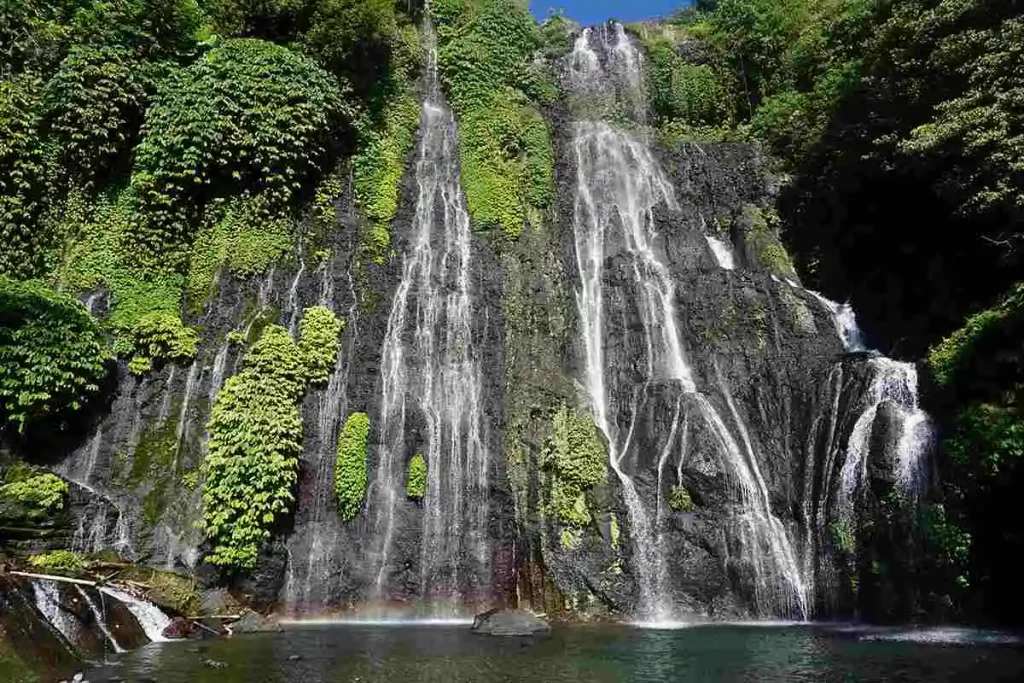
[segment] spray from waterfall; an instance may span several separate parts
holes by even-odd
[[[489,455],[483,423],[480,355],[473,337],[474,297],[471,275],[471,229],[459,181],[456,122],[441,93],[436,76],[436,39],[428,18],[423,33],[428,55],[426,97],[421,109],[419,155],[416,167],[417,198],[409,245],[405,253],[401,280],[393,300],[382,355],[383,386],[379,425],[381,445],[369,502],[378,541],[375,596],[386,599],[398,508],[404,501],[404,478],[411,455],[405,439],[412,419],[421,426],[423,456],[428,464],[428,481],[424,500],[420,562],[420,593],[437,613],[442,602],[465,602],[464,589],[489,581],[489,544],[487,537]]]

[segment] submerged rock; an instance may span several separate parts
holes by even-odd
[[[495,609],[476,616],[472,628],[472,632],[485,635],[504,636],[527,636],[550,631],[550,625],[544,620],[525,611],[517,610]]]
[[[245,610],[240,619],[230,626],[230,630],[232,634],[242,633],[271,632],[281,631],[282,629],[279,622],[276,617],[270,616],[263,616],[250,610]]]

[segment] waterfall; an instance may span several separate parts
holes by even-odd
[[[85,601],[95,617],[97,625],[104,636],[111,645],[116,653],[123,653],[126,651],[120,646],[106,623],[105,610],[97,606],[95,602],[86,590],[77,584],[73,586],[76,590]],[[102,602],[102,593],[101,595],[101,604]]]
[[[305,271],[305,259],[300,257],[299,267],[290,285],[286,301],[285,312],[288,317],[288,329],[290,334],[294,337],[296,333],[298,320],[301,311],[300,309],[298,292],[302,277]]]
[[[39,579],[31,582],[36,607],[50,625],[56,629],[71,645],[77,645],[80,635],[78,626],[74,619],[61,607],[58,582]]]
[[[394,297],[382,351],[382,397],[379,415],[380,450],[369,502],[378,541],[378,569],[375,581],[376,598],[386,598],[398,506],[403,503],[407,463],[413,454],[406,441],[411,419],[422,426],[422,453],[428,465],[428,481],[423,510],[420,568],[420,594],[437,610],[437,602],[458,597],[473,578],[465,573],[467,562],[484,571],[489,559],[487,535],[489,455],[486,448],[481,405],[481,363],[472,328],[474,316],[471,276],[471,229],[459,181],[457,131],[454,116],[443,100],[436,77],[436,39],[427,19],[423,35],[428,54],[426,97],[421,109],[419,154],[415,174],[418,191],[410,241],[405,253],[401,280]],[[489,572],[481,571],[481,578],[489,583]]]
[[[625,464],[641,409],[635,384],[623,367],[642,371],[644,387],[653,381],[675,385],[685,408],[677,411],[671,434],[674,439],[681,416],[687,426],[693,412],[710,434],[724,466],[736,485],[745,558],[754,570],[755,608],[760,612],[808,617],[806,591],[787,532],[773,512],[753,445],[720,372],[718,389],[741,436],[738,441],[710,399],[699,391],[683,347],[677,321],[675,286],[667,264],[661,259],[662,241],[655,228],[654,210],[680,211],[674,190],[653,155],[645,138],[581,117],[572,126],[576,165],[576,186],[573,221],[575,250],[580,279],[577,299],[585,351],[585,379],[596,423],[608,439],[610,468],[616,473],[627,510],[639,596],[635,617],[658,620],[672,617],[672,599],[667,583],[667,557],[660,529],[663,519],[660,496],[652,519]],[[614,37],[604,28],[598,31],[600,55],[591,42],[596,32],[587,28],[576,41],[566,77],[571,96],[587,104],[586,114],[593,113],[592,100],[612,92],[635,110],[634,119],[643,124],[641,56],[620,25],[615,25]],[[633,307],[643,328],[642,365],[608,342],[612,325],[630,327],[630,322],[615,320]],[[605,102],[597,101],[599,112],[616,111]],[[616,288],[606,285],[613,278]]]
[[[209,405],[211,410],[215,403],[216,398],[223,385],[226,371],[228,358],[231,348],[230,342],[225,338],[215,356],[211,374],[210,385],[207,396]]]
[[[346,393],[353,354],[359,334],[359,312],[351,261],[346,272],[350,305],[347,312],[345,340],[341,342],[335,366],[327,386],[317,400],[316,447],[310,466],[314,473],[312,501],[304,507],[311,517],[290,540],[288,548],[288,572],[284,591],[286,607],[289,613],[296,615],[314,608],[323,608],[328,604],[331,578],[337,568],[338,538],[339,523],[333,488],[337,438],[342,416],[348,412],[348,401]],[[331,270],[329,261],[323,265],[325,270]]]
[[[123,591],[106,586],[100,586],[99,591],[120,601],[136,619],[149,640],[153,642],[166,642],[171,640],[163,636],[164,629],[171,624],[171,619],[155,605],[145,600],[137,598]]]
[[[705,238],[718,266],[723,269],[732,271],[735,267],[734,255],[730,246],[723,241],[713,236],[705,235]]]

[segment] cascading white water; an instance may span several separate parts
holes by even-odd
[[[459,181],[457,131],[454,116],[443,100],[436,76],[436,39],[427,19],[423,39],[428,52],[427,95],[421,109],[419,155],[416,167],[417,198],[410,243],[405,253],[401,281],[395,293],[382,352],[382,398],[379,427],[381,443],[370,499],[378,547],[378,569],[375,580],[376,597],[386,598],[397,508],[403,495],[407,465],[411,455],[406,440],[409,418],[422,425],[423,454],[428,466],[428,482],[424,501],[420,564],[420,594],[438,611],[442,602],[455,601],[473,578],[464,570],[471,564],[482,571],[490,557],[487,535],[489,461],[482,412],[481,362],[473,335],[473,289],[471,281],[471,229]]]
[[[710,235],[705,235],[705,238],[718,266],[726,270],[733,270],[735,267],[735,261],[733,252],[730,246],[722,240]]]
[[[350,306],[346,318],[346,343],[339,344],[338,357],[326,389],[319,397],[317,407],[316,449],[310,466],[314,473],[312,502],[307,506],[310,518],[291,539],[288,547],[289,561],[284,594],[287,611],[295,615],[326,607],[329,597],[331,575],[336,571],[338,546],[338,517],[334,502],[333,482],[338,429],[343,415],[348,412],[348,401],[346,393],[352,361],[352,354],[359,331],[358,301],[350,263],[347,273]]]
[[[285,308],[285,312],[288,317],[288,329],[290,334],[294,337],[296,333],[299,316],[301,312],[299,304],[299,286],[305,271],[305,260],[301,254],[301,243],[300,245],[300,258],[299,267],[294,276],[287,295]]]
[[[40,579],[31,581],[36,607],[50,625],[54,627],[71,645],[77,645],[80,637],[79,627],[73,618],[61,607],[58,582]]]
[[[577,295],[586,359],[586,382],[596,423],[608,439],[610,465],[617,476],[627,509],[634,563],[638,576],[639,601],[635,617],[658,620],[672,617],[672,601],[666,585],[668,571],[661,528],[661,491],[653,520],[644,504],[632,476],[623,469],[640,409],[636,387],[618,384],[608,368],[626,361],[607,359],[608,316],[620,315],[624,307],[634,306],[644,329],[644,382],[675,383],[684,402],[672,427],[673,439],[681,416],[686,425],[693,410],[717,443],[721,461],[735,482],[740,503],[739,521],[744,531],[744,549],[755,574],[755,600],[758,611],[808,616],[806,592],[786,530],[771,510],[768,494],[750,439],[721,375],[718,384],[741,435],[742,449],[708,397],[698,391],[681,342],[675,306],[676,294],[671,274],[659,255],[662,245],[655,228],[654,211],[658,206],[675,213],[679,208],[674,191],[644,140],[605,123],[581,119],[573,124],[576,177],[574,235],[580,285]],[[620,25],[615,27],[614,43],[606,30],[598,32],[605,62],[590,43],[595,34],[590,28],[577,39],[565,79],[577,102],[587,103],[612,91],[632,105],[643,101],[640,55]],[[615,277],[631,279],[632,293],[605,290],[611,266]],[[598,111],[611,111],[606,102],[599,102]],[[668,455],[659,457],[659,474]]]
[[[215,357],[211,372],[210,386],[207,395],[208,403],[211,408],[215,404],[216,398],[224,382],[228,359],[231,348],[231,344],[226,338],[221,344]]]
[[[155,605],[143,599],[137,598],[123,591],[107,586],[100,586],[99,591],[120,601],[136,619],[149,640],[153,642],[166,642],[170,640],[163,635],[164,630],[171,624],[171,619]]]
[[[120,646],[113,634],[110,630],[106,622],[105,610],[101,607],[97,605],[88,592],[78,585],[75,585],[74,588],[84,600],[95,617],[97,625],[104,636],[111,645],[116,653],[124,653],[125,649]]]

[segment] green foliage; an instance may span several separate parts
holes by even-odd
[[[82,556],[77,553],[66,550],[56,550],[51,552],[30,556],[29,562],[34,568],[44,570],[55,570],[76,571],[84,568],[84,562]]]
[[[0,251],[0,274],[7,274],[17,277],[30,277],[38,275],[42,266],[42,248],[50,236],[39,232],[37,224],[52,188],[52,155],[38,135],[44,109],[41,96],[42,82],[36,75],[29,73],[0,80],[0,166],[4,171],[0,176],[0,241],[4,246]]]
[[[849,523],[840,519],[836,519],[829,523],[829,530],[833,544],[839,551],[848,554],[852,554],[856,549],[856,537],[854,531]]]
[[[539,98],[538,74],[531,66],[533,56],[542,44],[542,35],[525,6],[508,0],[447,0],[430,5],[438,30],[438,67],[455,112],[460,120],[460,160],[463,185],[469,210],[480,229],[501,229],[509,239],[517,238],[527,221],[536,224],[553,197],[553,154],[547,125],[531,100]]]
[[[91,179],[101,172],[105,172],[130,150],[137,135],[148,98],[147,93],[153,78],[150,66],[139,64],[132,50],[118,46],[103,46],[79,45],[72,48],[55,75],[46,85],[45,96],[52,132],[61,146],[67,164],[86,179]]]
[[[945,508],[942,504],[930,504],[923,509],[923,528],[931,550],[935,553],[938,564],[955,572],[955,583],[962,588],[967,588],[970,584],[968,562],[971,546],[971,535],[960,528],[948,518]]]
[[[617,550],[620,548],[621,542],[621,531],[617,516],[613,513],[610,517],[609,528],[610,542],[612,549]]]
[[[142,141],[137,147],[132,182],[147,222],[139,237],[148,263],[170,258],[170,265],[179,265],[182,244],[189,239],[201,205],[229,188],[264,193],[269,211],[286,205],[307,175],[316,170],[324,154],[327,135],[337,124],[344,110],[336,81],[308,59],[282,47],[256,39],[227,40],[185,69],[173,72],[162,86],[155,102],[147,112]]]
[[[389,99],[382,129],[371,128],[367,133],[362,147],[352,160],[354,193],[367,219],[371,222],[362,244],[362,252],[369,261],[379,264],[384,262],[390,246],[390,225],[396,215],[399,196],[399,185],[404,169],[404,163],[415,142],[415,133],[419,120],[419,107],[409,87],[402,84]]]
[[[688,489],[682,485],[675,485],[671,487],[669,498],[669,506],[673,511],[680,512],[691,512],[696,508]]]
[[[213,294],[218,271],[223,269],[241,278],[253,277],[266,271],[270,266],[292,250],[294,241],[291,221],[272,208],[270,198],[262,194],[243,196],[216,202],[207,209],[207,215],[192,244],[186,286],[189,309],[195,314],[201,313],[205,303]]]
[[[1018,406],[979,403],[965,406],[958,411],[953,434],[948,438],[944,445],[954,463],[973,479],[998,477],[1001,471],[1018,467],[1024,460],[1024,416]]]
[[[1024,283],[1018,285],[994,307],[975,314],[969,317],[963,326],[931,349],[927,357],[927,365],[940,386],[950,385],[962,363],[968,355],[974,352],[974,348],[994,336],[1000,335],[1002,327],[1007,323],[1024,318]]]
[[[552,435],[547,442],[542,453],[542,465],[550,474],[550,499],[547,508],[561,524],[582,528],[590,522],[591,516],[586,504],[585,491],[607,480],[607,455],[605,447],[596,427],[590,418],[563,406],[554,416]]]
[[[58,512],[64,509],[64,500],[68,493],[68,488],[64,480],[50,473],[38,473],[28,470],[21,476],[13,476],[9,471],[6,478],[6,483],[0,486],[0,498],[7,498],[30,509],[29,516],[35,516],[47,515]]]
[[[312,384],[323,384],[327,382],[337,360],[339,336],[343,328],[343,322],[337,318],[333,311],[322,306],[306,308],[299,325],[300,337],[298,349],[306,365],[307,377]]]
[[[643,43],[648,59],[653,112],[657,124],[663,126],[675,121],[681,121],[690,126],[717,126],[728,122],[731,116],[730,97],[720,73],[710,64],[692,64],[676,53],[674,41],[669,35],[650,30],[643,33]]]
[[[334,489],[337,497],[339,513],[343,520],[350,521],[358,515],[364,499],[367,485],[367,447],[370,429],[369,416],[364,413],[353,413],[347,418],[338,442]]]
[[[10,423],[23,432],[27,425],[41,418],[79,410],[87,399],[98,391],[99,383],[105,375],[108,355],[102,335],[96,322],[79,302],[65,294],[57,293],[35,281],[17,282],[0,274],[0,423]]]
[[[305,361],[285,328],[271,324],[243,358],[241,372],[229,379],[218,394],[207,427],[209,435],[207,458],[204,463],[203,512],[202,528],[215,547],[205,560],[212,564],[239,569],[253,569],[258,552],[276,522],[290,509],[298,476],[298,459],[302,449],[302,422],[299,405],[306,383]]]
[[[198,343],[198,334],[194,329],[184,326],[179,315],[163,312],[155,312],[142,315],[126,333],[118,338],[115,348],[119,355],[130,356],[128,367],[133,374],[143,374],[152,370],[154,361],[178,362],[189,360],[195,356]]]
[[[408,498],[415,500],[422,500],[426,493],[427,481],[427,465],[425,460],[422,455],[417,453],[413,457],[409,464],[406,491]]]

